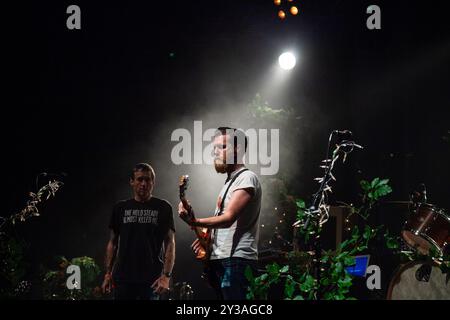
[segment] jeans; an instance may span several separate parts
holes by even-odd
[[[120,283],[115,283],[114,292],[114,299],[117,300],[159,300],[159,295],[155,293],[153,289],[150,284],[142,284]]]
[[[256,269],[256,260],[252,260],[241,258],[227,258],[225,259],[211,260],[210,263],[212,270],[218,278],[220,289],[216,292],[219,298],[225,300],[245,300],[249,283],[245,276],[245,271],[248,265],[254,274]]]

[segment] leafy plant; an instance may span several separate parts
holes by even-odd
[[[267,102],[263,102],[261,95],[257,93],[254,98],[247,106],[247,117],[256,121],[263,121],[268,120],[266,121],[276,122],[288,120],[293,114],[293,110],[288,108],[282,108],[276,109],[270,106]]]
[[[96,299],[100,298],[100,288],[96,286],[99,282],[98,275],[99,277],[101,271],[99,267],[92,258],[86,256],[74,258],[70,261],[64,257],[57,257],[58,262],[56,270],[48,270],[44,272],[43,277],[44,298],[54,300],[77,300]],[[75,265],[80,267],[81,277],[80,289],[67,289],[67,279],[70,275],[65,272],[70,265]]]
[[[370,182],[361,179],[360,184],[362,189],[364,193],[362,199],[362,206],[354,211],[358,214],[363,218],[367,219],[375,203],[382,197],[392,192],[392,188],[388,184],[390,179],[381,179],[377,177]]]
[[[354,256],[367,250],[371,241],[384,230],[384,225],[375,228],[366,224],[361,231],[358,226],[354,226],[349,237],[339,245],[335,251],[322,251],[320,259],[320,272],[314,266],[314,256],[304,252],[297,255],[306,258],[301,261],[296,261],[296,268],[292,267],[295,255],[294,251],[289,255],[287,265],[281,266],[275,263],[266,266],[266,272],[255,278],[249,269],[245,274],[250,283],[247,299],[267,299],[270,288],[274,285],[284,282],[283,296],[285,299],[302,300],[324,299],[332,300],[355,299],[349,295],[353,279],[351,275],[347,273],[346,268],[355,264]],[[388,179],[375,178],[370,182],[364,180],[360,183],[363,191],[361,207],[353,208],[351,213],[361,215],[367,220],[371,210],[379,199],[392,192]],[[307,210],[305,201],[297,198],[296,202],[297,210],[297,219],[302,222],[302,228],[298,228],[298,236],[306,243],[317,240],[316,235],[320,235],[321,225],[317,220],[312,218],[311,213]],[[399,248],[398,239],[394,237],[386,230],[383,235],[386,240],[386,246],[391,249]]]
[[[308,217],[308,213],[306,209],[306,205],[304,200],[300,199],[296,199],[295,203],[297,207],[297,221],[306,221],[302,228],[295,228],[298,237],[303,238],[305,243],[309,243],[313,235],[320,233],[321,229],[320,224],[317,223],[317,220]]]

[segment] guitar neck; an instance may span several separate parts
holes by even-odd
[[[209,246],[211,238],[210,230],[208,228],[200,227],[192,227],[192,229],[196,235],[196,236],[200,243],[202,248],[197,254],[197,259],[202,260],[208,259]],[[183,206],[186,210],[189,218],[194,220],[195,218],[192,208],[188,202],[186,198],[185,193],[187,186],[188,180],[188,176],[182,176],[180,180],[180,188],[179,197],[181,202]]]

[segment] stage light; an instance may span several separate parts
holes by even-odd
[[[290,8],[290,11],[292,15],[296,15],[298,14],[298,10],[297,7],[293,6]]]
[[[281,4],[281,0],[274,0],[274,4],[278,6],[279,5]]]
[[[295,64],[296,64],[296,60],[295,56],[291,53],[290,52],[286,52],[282,54],[281,54],[278,59],[280,67],[285,70],[289,70],[293,68],[294,68]]]
[[[286,16],[285,12],[282,10],[281,9],[278,13],[278,17],[281,19],[284,19]]]

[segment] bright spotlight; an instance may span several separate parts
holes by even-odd
[[[296,60],[295,56],[291,53],[290,52],[286,52],[282,54],[281,54],[278,59],[280,67],[285,70],[289,70],[293,68],[294,68],[295,64],[296,64]]]

